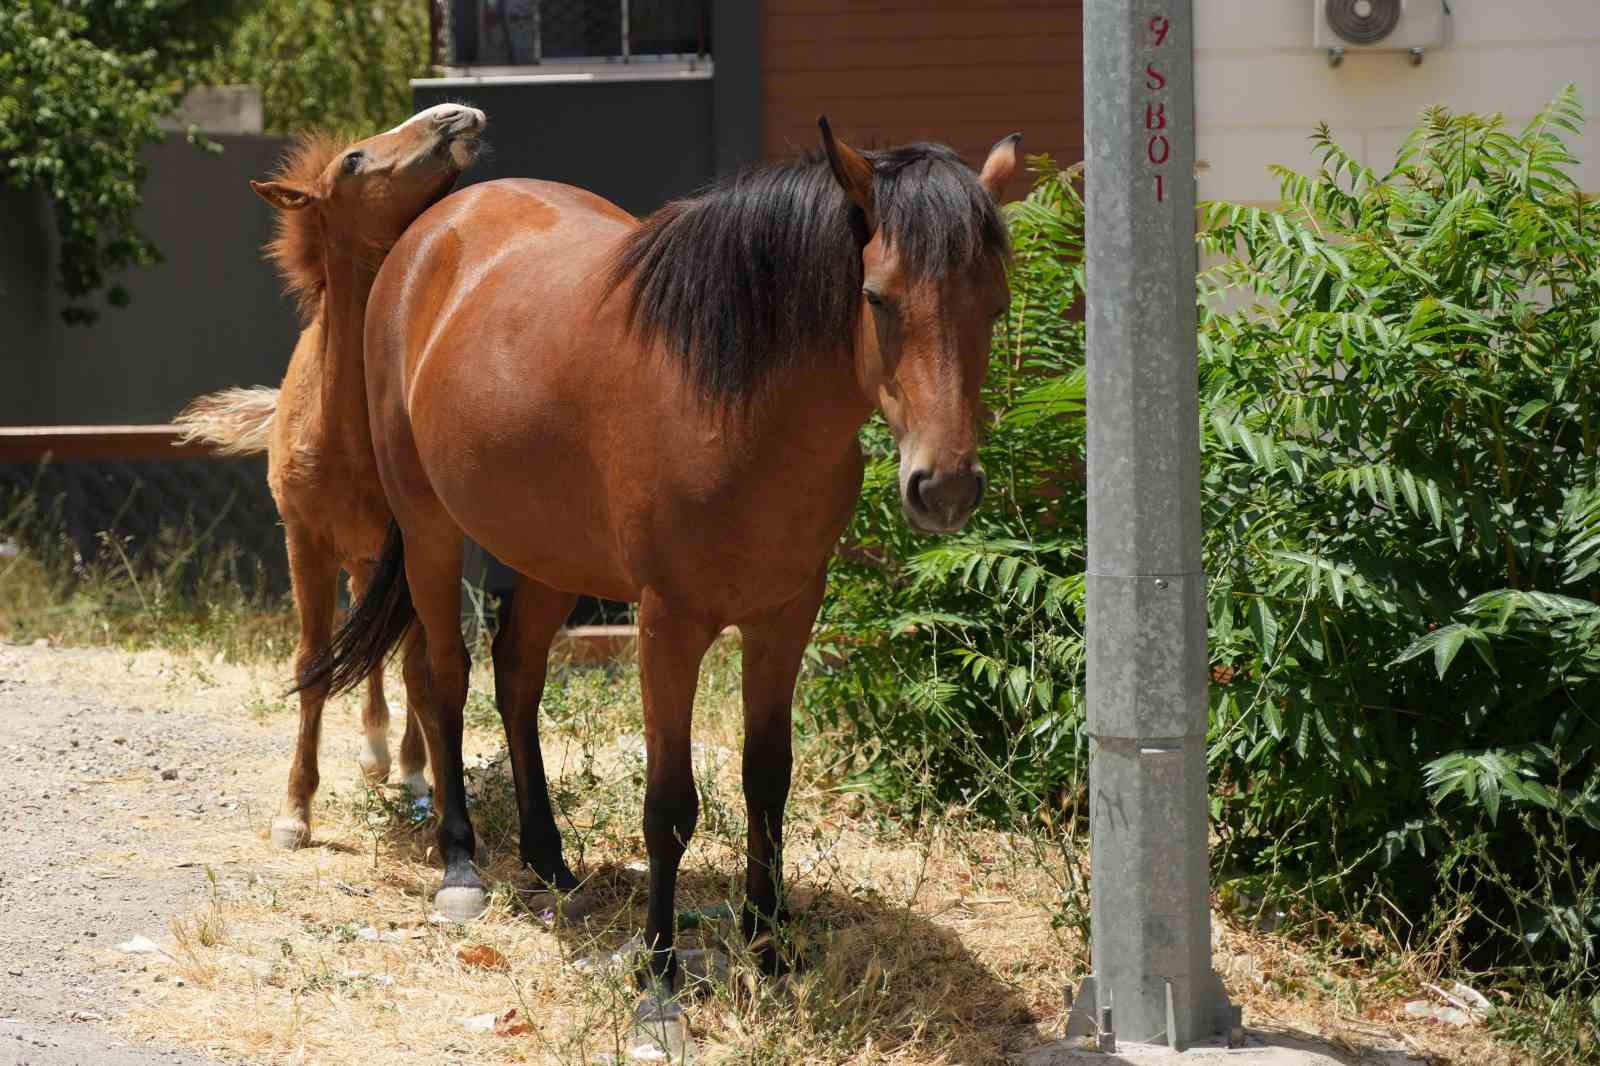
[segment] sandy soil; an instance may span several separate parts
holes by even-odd
[[[195,841],[225,833],[237,838],[236,861],[224,868],[232,876],[248,876],[260,828],[272,808],[291,741],[280,717],[266,725],[246,713],[218,714],[275,695],[268,674],[219,664],[179,667],[162,655],[0,645],[0,770],[7,784],[6,821],[0,848],[0,1063],[125,1065],[211,1062],[157,1046],[131,1046],[116,1033],[119,1019],[142,999],[165,996],[175,980],[149,957],[117,950],[136,935],[164,941],[172,919],[203,904],[212,888],[205,868],[185,856]]]

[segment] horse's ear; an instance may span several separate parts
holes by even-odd
[[[849,198],[864,213],[869,233],[876,230],[873,165],[860,152],[834,137],[827,116],[821,115],[818,121],[826,154],[833,174]]]
[[[1006,185],[1015,172],[1018,160],[1018,148],[1022,136],[1020,132],[1011,134],[997,142],[991,150],[979,175],[979,181],[994,200],[998,201]]]
[[[316,199],[315,194],[309,189],[296,183],[281,181],[260,182],[251,180],[250,185],[253,191],[275,208],[285,211],[296,211],[312,205]]]

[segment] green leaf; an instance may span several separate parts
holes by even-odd
[[[1248,612],[1248,624],[1255,638],[1259,654],[1263,660],[1270,660],[1276,647],[1279,633],[1279,626],[1275,616],[1265,598],[1259,596],[1252,598]]]

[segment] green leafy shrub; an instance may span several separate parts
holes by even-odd
[[[1320,173],[1282,172],[1283,206],[1274,212],[1216,203],[1206,208],[1203,247],[1228,259],[1202,278],[1209,303],[1250,293],[1249,307],[1208,313],[1201,328],[1207,561],[1214,674],[1213,809],[1234,861],[1309,877],[1314,887],[1376,889],[1415,916],[1470,869],[1473,918],[1460,934],[1470,962],[1543,966],[1591,955],[1600,924],[1600,893],[1553,889],[1527,834],[1552,818],[1578,867],[1600,861],[1596,744],[1600,741],[1600,499],[1595,475],[1600,376],[1600,210],[1575,187],[1563,135],[1578,130],[1582,115],[1570,91],[1520,133],[1506,132],[1499,118],[1429,110],[1387,174],[1362,167],[1319,129]]]
[[[899,806],[914,806],[929,797],[973,803],[998,813],[1020,806],[1030,810],[1071,784],[1080,761],[1084,485],[1074,469],[1083,452],[1083,327],[1071,314],[1081,291],[1082,205],[1071,174],[1044,157],[1033,158],[1039,178],[1026,200],[1006,207],[1015,252],[1010,312],[996,333],[984,398],[992,423],[981,453],[990,481],[990,493],[965,532],[932,540],[912,532],[901,514],[895,448],[885,425],[877,419],[862,434],[869,461],[862,498],[832,574],[814,657],[824,665],[806,693],[816,727],[843,731],[855,756],[849,770],[853,784]]]
[[[202,68],[211,83],[254,83],[262,92],[266,131],[282,135],[317,126],[364,137],[395,124],[412,113],[409,79],[427,75],[429,59],[429,20],[426,0],[371,0],[356,5],[337,0],[263,0]]]
[[[0,183],[22,190],[39,189],[51,199],[59,241],[59,287],[69,300],[61,315],[69,324],[94,321],[100,310],[90,299],[103,289],[110,306],[123,306],[128,292],[110,280],[117,271],[158,261],[159,253],[135,225],[145,171],[138,155],[143,146],[160,138],[157,121],[171,112],[195,75],[195,60],[212,48],[251,0],[69,0],[15,0],[0,7]]]

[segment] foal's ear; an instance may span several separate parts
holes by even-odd
[[[299,184],[283,181],[271,181],[261,182],[250,180],[250,186],[260,197],[279,210],[292,211],[303,209],[315,202],[315,194],[309,189]]]
[[[998,201],[1006,185],[1015,172],[1018,160],[1018,149],[1022,136],[1020,132],[1011,134],[996,143],[990,152],[979,175],[979,181],[994,200]]]
[[[833,174],[849,198],[864,214],[869,234],[876,230],[873,165],[860,152],[834,137],[827,116],[821,115],[818,121],[827,157]]]

